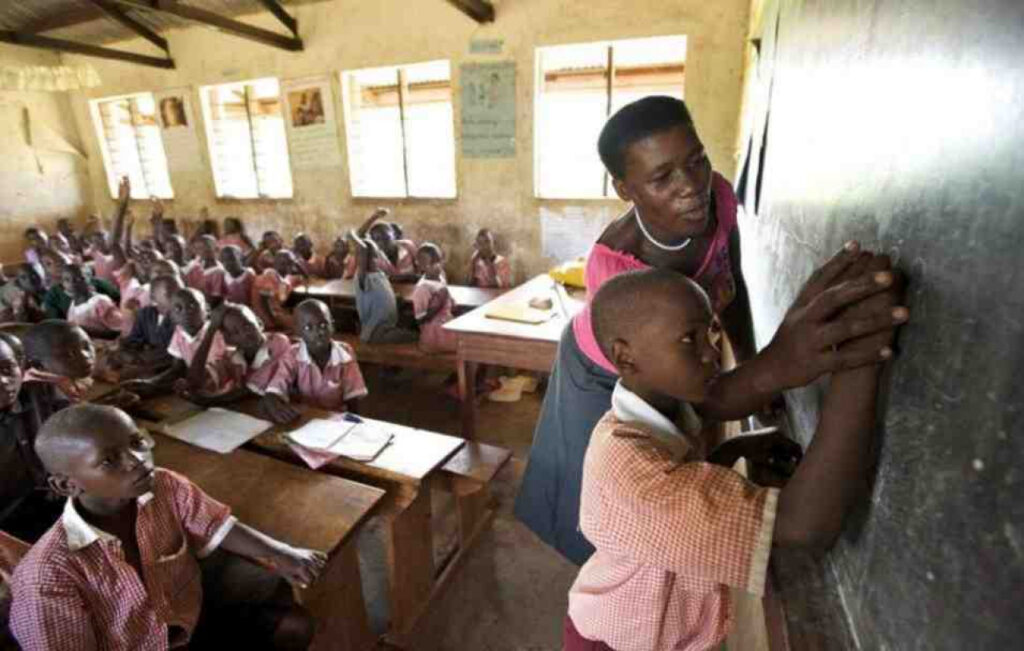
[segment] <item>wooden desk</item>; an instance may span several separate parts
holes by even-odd
[[[333,306],[354,308],[355,302],[356,281],[352,279],[341,279],[333,280],[313,279],[309,285],[302,285],[295,289],[293,293],[303,296],[321,299]],[[465,313],[489,302],[510,290],[503,289],[481,288],[456,285],[448,285],[449,291],[455,305],[455,313]],[[392,283],[395,295],[400,304],[411,304],[415,283]]]
[[[455,332],[457,341],[457,360],[460,388],[462,392],[463,436],[471,441],[475,438],[476,402],[475,385],[476,369],[481,363],[549,373],[555,360],[559,340],[567,323],[585,304],[583,298],[562,292],[565,313],[560,308],[560,303],[555,293],[555,282],[546,274],[542,274],[487,304],[449,322],[444,328]],[[533,298],[551,298],[553,317],[544,323],[533,325],[489,318],[485,315],[493,307],[504,305],[527,305]]]
[[[157,444],[154,453],[157,464],[187,476],[212,497],[229,505],[239,520],[289,544],[330,553],[330,560],[319,580],[302,594],[302,600],[317,619],[317,632],[313,649],[364,650],[376,643],[367,623],[354,536],[357,529],[384,498],[383,490],[342,479],[304,470],[268,457],[243,450],[221,455],[154,433]]]

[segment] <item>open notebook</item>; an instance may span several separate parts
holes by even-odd
[[[383,431],[376,425],[371,423],[340,420],[313,419],[301,427],[291,432],[287,436],[292,442],[309,449],[323,451],[350,458],[357,461],[372,461],[393,440],[393,435]]]
[[[223,454],[231,452],[267,430],[272,426],[270,422],[225,409],[214,407],[172,424],[161,425],[159,430],[172,437],[199,447]]]

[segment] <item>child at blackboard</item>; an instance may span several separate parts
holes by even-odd
[[[591,302],[595,339],[621,376],[612,395],[612,407],[594,428],[584,460],[579,528],[596,549],[570,589],[568,615],[564,623],[565,649],[612,649],[626,651],[713,648],[726,637],[731,621],[730,588],[762,595],[772,545],[826,549],[840,532],[844,516],[866,485],[869,474],[879,366],[869,366],[835,373],[825,395],[817,431],[802,461],[785,482],[800,451],[796,444],[776,434],[737,437],[706,454],[696,415],[720,369],[721,330],[706,294],[691,280],[669,269],[622,273],[604,283]],[[847,309],[871,317],[872,299],[895,300],[896,295],[877,294],[894,281],[890,272],[846,282],[806,308],[828,313],[828,300],[845,294],[871,298]],[[878,337],[890,337],[889,327],[907,321],[906,308],[894,308],[886,319],[866,318],[859,325],[866,336],[849,344],[866,360],[884,361],[892,357],[892,348],[878,346]],[[772,486],[757,486],[730,468],[741,457],[756,466],[782,471]],[[846,335],[834,331],[835,343]],[[677,422],[696,425],[681,430]]]
[[[475,249],[471,258],[470,281],[470,286],[489,288],[507,288],[512,286],[511,267],[509,261],[503,256],[496,253],[494,246],[494,239],[490,229],[482,228],[478,233],[475,240]]]

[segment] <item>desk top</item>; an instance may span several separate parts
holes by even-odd
[[[328,299],[332,298],[355,301],[355,279],[337,279],[333,280],[313,279],[308,286],[303,285],[295,289],[295,293],[316,298]],[[458,285],[448,285],[449,291],[457,309],[473,309],[481,306],[509,291],[505,289],[471,287]],[[411,304],[415,283],[392,283],[397,299]]]
[[[214,498],[229,505],[240,521],[292,545],[329,552],[339,547],[367,517],[384,495],[383,490],[344,479],[310,471],[247,450],[237,450],[227,455],[220,455],[154,432],[157,443],[154,453],[157,464],[185,475]]]
[[[557,343],[568,320],[584,308],[585,302],[581,294],[571,295],[564,291],[555,289],[555,282],[548,274],[541,274],[522,285],[497,298],[483,307],[476,309],[449,322],[444,327],[457,333],[478,334]],[[504,305],[515,305],[525,307],[534,298],[551,298],[553,305],[551,319],[539,324],[527,324],[491,318],[486,313],[493,307]],[[560,293],[566,311],[563,315],[556,291]]]
[[[361,462],[342,457],[338,457],[324,466],[345,472],[354,476],[380,479],[405,484],[417,485],[428,475],[443,465],[465,446],[466,442],[461,438],[386,422],[363,418],[365,422],[379,426],[382,430],[394,435],[392,442],[371,462]],[[314,418],[328,419],[336,414],[302,405],[296,405],[303,414],[297,423],[286,426],[277,426],[253,440],[250,445],[290,459],[299,459],[288,445],[285,435]]]

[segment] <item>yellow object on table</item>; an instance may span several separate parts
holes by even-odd
[[[580,259],[564,263],[549,271],[550,278],[561,284],[574,287],[585,288],[585,269],[586,261],[582,259]]]

